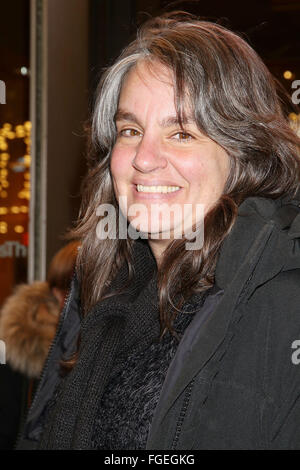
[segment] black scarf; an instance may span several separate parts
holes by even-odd
[[[126,356],[133,346],[151,343],[159,338],[159,320],[158,301],[156,285],[156,263],[150,251],[148,244],[144,241],[136,241],[133,252],[134,279],[124,293],[104,300],[95,306],[89,314],[84,318],[81,328],[81,341],[78,360],[72,371],[62,380],[56,394],[55,400],[48,415],[39,447],[41,449],[89,449],[90,445],[97,406],[110,376],[111,369],[116,360],[121,360]],[[127,266],[123,265],[114,283],[115,289],[123,285],[128,276]]]

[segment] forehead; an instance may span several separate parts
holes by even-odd
[[[174,90],[172,72],[166,67],[159,63],[150,63],[143,61],[138,63],[128,71],[123,82],[119,99],[119,103],[130,98],[136,101],[140,98],[140,93],[143,93],[143,98],[147,95],[154,97],[158,94],[163,94],[167,98],[169,97],[174,100]]]
[[[187,90],[184,94],[184,97],[180,97],[175,91],[175,82],[173,72],[166,66],[158,62],[154,62],[142,61],[130,69],[125,78],[121,89],[118,106],[118,111],[116,116],[120,116],[119,111],[126,111],[128,106],[135,109],[138,108],[145,111],[147,106],[151,109],[151,107],[160,108],[162,116],[171,112],[178,120],[179,116],[178,109],[180,109],[181,122],[190,121],[194,115],[192,108],[188,99],[189,94]]]

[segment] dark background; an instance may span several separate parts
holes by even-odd
[[[246,2],[231,0],[212,0],[178,1],[170,2],[162,0],[90,0],[90,89],[92,93],[100,73],[100,68],[108,65],[119,53],[134,35],[137,26],[150,15],[155,16],[167,11],[178,10],[184,10],[211,21],[216,21],[242,35],[261,56],[272,72],[285,86],[287,90],[291,93],[290,82],[300,76],[300,0],[253,0]],[[282,75],[285,70],[289,70],[293,72],[292,80],[285,80]]]
[[[89,64],[89,92],[91,98],[103,66],[108,66],[134,35],[138,25],[149,16],[176,9],[188,11],[211,21],[217,21],[242,35],[261,56],[272,72],[286,87],[290,91],[290,80],[285,80],[282,75],[285,70],[291,70],[294,74],[293,79],[300,77],[300,0],[253,0],[244,3],[233,0],[203,0],[169,2],[164,0],[86,0],[89,4],[89,50],[87,51]],[[0,78],[6,82],[13,82],[13,86],[9,88],[7,99],[15,101],[13,106],[0,108],[0,121],[18,122],[22,119],[28,118],[28,76],[22,76],[19,69],[23,66],[29,67],[29,37],[30,27],[29,0],[14,0],[8,3],[2,0],[0,4],[1,25],[0,32]],[[68,3],[72,9],[72,0],[60,0]]]

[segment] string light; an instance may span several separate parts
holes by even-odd
[[[0,233],[3,233],[1,234],[7,233],[7,223],[2,221],[1,223],[0,221]]]
[[[300,115],[293,112],[294,113],[290,113],[289,116],[290,124],[292,128],[300,138]]]
[[[294,113],[290,113],[289,115],[289,119],[293,121],[297,121],[298,120],[298,116],[297,114],[293,112]]]
[[[25,166],[30,167],[31,159],[30,155],[25,155],[24,158],[24,162]]]
[[[23,174],[23,188],[18,192],[17,196],[21,199],[30,200],[30,170],[29,172],[31,161],[30,151],[31,143],[31,133],[32,125],[30,121],[27,121],[22,124],[14,126],[9,122],[4,123],[0,129],[0,198],[6,199],[9,196],[6,190],[10,185],[7,179],[9,175],[8,166],[10,159],[10,154],[8,150],[8,143],[17,139],[22,139],[25,145],[25,154],[16,162],[11,162],[9,166],[12,170],[20,172]],[[9,208],[4,206],[0,207],[0,215],[6,215],[10,213],[15,215],[20,214],[28,214],[29,210],[28,205],[14,205]],[[8,223],[0,220],[0,233],[5,234],[8,230]],[[14,231],[20,234],[26,230],[23,225],[14,225]]]
[[[292,72],[290,70],[286,70],[283,74],[283,77],[288,80],[290,80],[293,76]]]
[[[28,68],[24,66],[23,65],[20,69],[20,71],[21,75],[25,76],[28,75]]]

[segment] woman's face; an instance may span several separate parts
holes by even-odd
[[[177,235],[182,229],[191,228],[193,223],[199,222],[202,207],[205,215],[221,195],[229,173],[229,157],[225,150],[215,142],[200,132],[192,116],[188,114],[188,105],[186,110],[187,120],[181,128],[176,115],[171,72],[159,63],[150,69],[145,63],[141,63],[129,72],[122,87],[116,116],[117,138],[111,154],[111,171],[115,193],[122,211],[134,228],[146,233],[155,256],[160,254],[172,238],[182,238]]]

